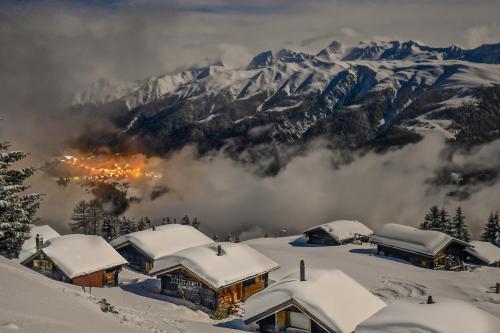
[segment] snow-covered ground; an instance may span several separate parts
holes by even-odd
[[[265,238],[246,241],[245,243],[257,249],[280,265],[280,269],[270,273],[270,279],[277,280],[288,274],[299,269],[299,260],[304,258],[306,267],[317,268],[333,268],[341,270],[388,303],[401,298],[415,298],[424,301],[430,294],[438,302],[441,297],[454,298],[466,301],[500,318],[500,295],[494,293],[495,282],[500,282],[500,269],[492,267],[480,267],[469,271],[459,272],[437,271],[417,267],[394,258],[380,257],[375,254],[375,246],[367,245],[351,245],[319,247],[305,244],[300,235],[280,238]]]
[[[16,263],[0,257],[0,332],[48,332],[52,333],[67,332],[180,332],[229,333],[238,331],[227,328],[243,327],[240,319],[230,318],[224,322],[212,321],[207,314],[177,300],[153,293],[158,286],[158,280],[125,269],[119,276],[123,284],[121,288],[93,288],[91,295],[78,287],[51,280]],[[256,239],[244,242],[278,263],[282,268],[270,273],[271,280],[277,280],[299,269],[299,260],[305,259],[306,268],[336,268],[342,271],[388,303],[398,299],[410,299],[415,302],[422,302],[431,294],[437,303],[444,298],[462,300],[500,318],[500,295],[494,293],[495,282],[500,282],[500,268],[482,267],[466,272],[456,272],[434,271],[416,267],[401,261],[375,256],[373,245],[353,245],[322,247],[307,246],[299,236],[278,238]],[[119,314],[103,313],[97,302],[105,298]]]

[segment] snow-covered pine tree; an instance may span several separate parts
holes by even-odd
[[[140,218],[137,224],[137,231],[141,231],[146,229],[146,224],[144,218]]]
[[[125,235],[131,233],[131,224],[130,219],[129,219],[126,217],[122,217],[122,218],[119,223],[119,231],[120,235]]]
[[[13,164],[25,158],[28,154],[18,151],[8,151],[9,145],[6,141],[0,141],[0,255],[10,258],[17,258],[24,242],[24,241],[30,237],[30,233],[36,211],[39,206],[41,198],[41,194],[31,193],[24,193],[30,188],[23,183],[34,174],[34,169],[30,167],[15,169],[12,168]]]
[[[451,235],[453,234],[452,225],[450,219],[449,213],[444,208],[440,210],[438,228],[434,229],[435,230]]]
[[[144,219],[145,227],[145,229],[148,229],[152,227],[152,221],[147,215]]]
[[[108,215],[107,215],[103,217],[102,222],[101,231],[101,235],[105,240],[109,242],[118,236],[118,223],[116,218],[112,216]]]
[[[482,234],[481,235],[481,240],[497,245],[498,239],[499,241],[500,231],[500,224],[498,214],[498,212],[495,213],[491,212]]]
[[[424,230],[430,230],[438,227],[439,220],[440,216],[439,208],[436,206],[432,206],[429,211],[425,216],[424,218],[424,222],[420,225],[420,228]]]
[[[467,222],[466,224],[466,219],[460,206],[456,209],[455,217],[454,215],[453,220],[453,232],[452,236],[463,241],[468,242],[470,241],[470,235],[468,229]]]

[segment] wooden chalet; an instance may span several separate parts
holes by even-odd
[[[331,269],[327,270],[310,269],[306,272],[302,261],[300,273],[293,273],[283,278],[263,291],[249,298],[245,304],[243,321],[248,325],[258,325],[258,331],[262,333],[295,332],[326,333],[352,333],[357,325],[385,307],[385,303],[340,270]]]
[[[371,242],[377,245],[377,254],[402,259],[420,267],[438,270],[453,270],[458,271],[463,269],[464,250],[468,245],[466,242],[459,240],[441,232],[429,230],[421,230],[409,226],[396,224],[386,224],[374,233],[371,238]]]
[[[167,224],[136,232],[121,236],[111,241],[111,245],[128,261],[128,266],[136,271],[147,274],[152,269],[154,261],[158,259],[190,247],[214,243],[214,241],[192,226],[175,224]]]
[[[155,275],[161,279],[161,292],[172,297],[180,298],[205,307],[220,318],[228,315],[233,305],[244,301],[250,296],[266,288],[268,284],[268,273],[279,268],[279,265],[259,252],[244,244],[238,243],[220,243],[192,247],[178,252],[156,261],[150,274]]]
[[[493,267],[500,267],[500,248],[488,242],[480,241],[471,241],[468,248],[465,249],[465,260],[470,263],[488,266]]]
[[[374,232],[359,221],[341,220],[335,221],[315,226],[304,231],[306,238],[308,244],[323,245],[327,246],[330,245],[341,245],[351,243],[356,240],[368,242],[369,237]]]
[[[126,264],[126,260],[121,256],[100,236],[73,234],[52,238],[44,243],[40,235],[37,239],[37,248],[36,252],[21,262],[25,266],[44,275],[53,279],[81,286],[92,287],[97,287],[114,286],[118,285],[118,275],[123,265]]]
[[[41,239],[47,241],[51,239],[57,237],[62,236],[49,225],[41,225],[39,226],[32,226],[30,233],[30,238],[26,240],[23,244],[21,251],[19,255],[18,261],[21,262],[25,259],[33,255],[37,250],[37,239],[39,240]]]

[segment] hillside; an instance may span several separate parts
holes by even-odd
[[[220,62],[204,67],[194,67],[180,72],[127,83],[113,83],[103,79],[74,97],[72,111],[95,117],[97,121],[110,120],[117,129],[93,130],[80,137],[74,144],[84,149],[108,146],[116,150],[134,149],[155,154],[163,154],[188,144],[197,144],[203,152],[226,146],[226,151],[238,160],[252,161],[275,154],[271,148],[277,145],[296,146],[321,136],[341,146],[357,148],[379,137],[397,124],[439,111],[458,109],[463,103],[478,100],[481,90],[500,84],[500,44],[486,45],[468,51],[457,47],[435,48],[411,41],[395,42],[362,43],[354,47],[344,47],[335,41],[317,55],[285,49],[259,53],[245,68],[230,68]],[[389,141],[407,143],[418,141],[418,137],[403,127],[398,129]],[[453,112],[440,117],[457,121],[461,126],[454,133],[468,129]],[[392,144],[386,140],[383,145]]]

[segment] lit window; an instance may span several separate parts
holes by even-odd
[[[38,269],[39,267],[40,269],[40,260],[33,260],[33,267]]]

